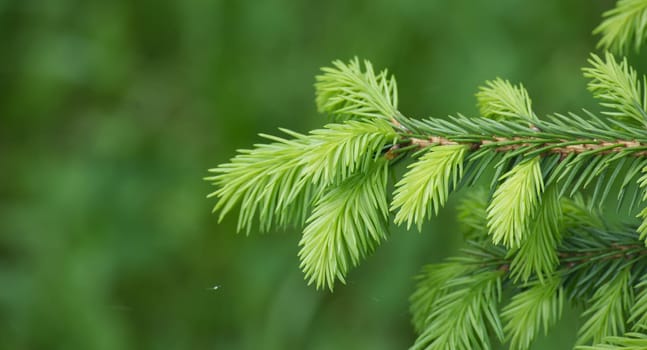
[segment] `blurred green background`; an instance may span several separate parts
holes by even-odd
[[[475,114],[474,91],[485,80],[499,76],[526,84],[538,114],[593,106],[580,71],[597,40],[590,33],[613,1],[567,0],[520,1],[506,0],[400,1],[194,0],[86,1],[64,0],[0,1],[0,349],[402,349],[413,343],[407,299],[415,284],[412,278],[424,263],[435,262],[455,253],[462,243],[454,217],[456,198],[420,234],[393,228],[391,238],[332,294],[307,286],[298,267],[298,231],[246,236],[234,233],[235,216],[219,224],[210,211],[214,201],[204,198],[213,188],[202,180],[208,168],[227,161],[237,150],[260,140],[256,133],[277,133],[280,126],[304,132],[325,123],[314,109],[312,84],[319,68],[334,59],[369,58],[378,67],[388,67],[398,78],[402,112],[411,116],[443,116],[459,112]],[[579,320],[569,315],[548,339],[542,339],[534,349],[570,349]]]

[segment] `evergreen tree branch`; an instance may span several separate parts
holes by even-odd
[[[481,115],[487,118],[498,119],[518,119],[533,123],[538,120],[532,109],[532,105],[527,90],[521,85],[515,86],[508,81],[498,78],[493,81],[486,81],[485,86],[481,87],[479,91],[476,95]]]
[[[597,290],[590,301],[590,306],[582,315],[588,318],[584,325],[580,329],[578,343],[581,344],[593,339],[594,343],[598,343],[605,337],[624,333],[625,327],[625,314],[633,301],[632,298],[631,288],[627,285],[631,277],[631,273],[629,268],[625,268],[620,273],[604,284]]]
[[[492,240],[496,244],[502,244],[509,248],[518,248],[521,242],[525,240],[529,228],[528,221],[533,218],[536,214],[544,187],[539,158],[535,157],[525,161],[516,166],[502,177],[503,182],[495,191],[492,199],[488,208],[488,225]]]
[[[362,69],[357,58],[346,65],[338,61],[317,78],[317,99],[320,109],[337,117],[340,122],[327,125],[306,135],[283,129],[290,139],[262,135],[274,143],[257,145],[253,150],[244,150],[230,162],[211,170],[217,174],[207,178],[220,188],[210,195],[218,198],[214,211],[220,211],[220,219],[240,203],[239,229],[249,231],[256,220],[263,231],[293,223],[304,223],[309,214],[300,255],[307,278],[318,286],[331,288],[335,278],[343,281],[348,269],[373,250],[386,233],[385,216],[379,213],[383,204],[375,206],[366,196],[361,200],[344,192],[352,190],[345,183],[359,183],[361,178],[369,178],[370,169],[376,161],[387,169],[389,165],[420,150],[424,154],[409,169],[397,184],[391,209],[396,211],[395,222],[421,227],[424,221],[443,206],[452,190],[477,181],[489,166],[495,169],[492,185],[494,195],[487,209],[487,223],[493,242],[510,248],[512,277],[516,280],[528,281],[550,275],[556,265],[555,250],[560,240],[557,219],[559,197],[575,195],[578,190],[591,186],[595,189],[593,197],[602,202],[611,191],[611,187],[619,185],[618,203],[622,203],[627,187],[632,186],[637,175],[647,164],[647,136],[642,125],[636,123],[644,105],[634,103],[642,91],[635,73],[625,62],[618,64],[610,54],[605,63],[594,57],[592,68],[586,72],[592,79],[592,90],[605,106],[617,110],[603,119],[587,112],[587,117],[555,114],[539,120],[533,112],[529,96],[524,87],[499,79],[489,83],[476,94],[484,117],[468,118],[460,115],[446,119],[417,120],[405,117],[398,111],[395,80],[384,71],[377,75],[368,61]],[[370,228],[369,240],[363,239],[362,227],[351,227],[348,222],[360,219]],[[344,204],[342,198],[357,206],[356,212],[335,212],[335,206]],[[370,187],[368,192],[385,198],[385,176],[379,187]],[[546,196],[543,192],[546,185],[558,194]],[[636,204],[638,196],[633,196],[630,207]]]
[[[644,207],[637,216],[637,217],[642,219],[642,223],[637,230],[640,234],[640,238],[644,240],[647,245],[647,207]],[[647,202],[647,167],[642,167],[642,174],[638,182],[639,186],[643,192],[642,200]]]
[[[317,201],[304,229],[303,236],[299,244],[302,248],[299,253],[302,267],[308,280],[319,288],[326,287],[333,291],[335,279],[345,282],[345,276],[350,267],[358,264],[359,260],[374,250],[377,245],[386,238],[388,211],[386,191],[388,163],[380,159],[367,173],[354,175],[322,195]]]
[[[463,174],[463,161],[467,150],[466,146],[456,145],[443,145],[445,146],[428,147],[426,153],[415,163],[409,166],[410,171],[405,174],[401,181],[397,183],[391,210],[398,210],[394,220],[397,225],[407,221],[407,230],[414,222],[420,231],[424,220],[430,216],[432,212],[437,215],[439,210],[445,203],[451,189],[456,187]]]
[[[528,285],[526,289],[515,295],[513,297],[509,304],[503,309],[502,316],[506,322],[505,329],[510,342],[510,348],[515,349],[529,349],[533,341],[543,326],[544,334],[547,334],[549,329],[561,318],[564,301],[564,293],[561,286],[561,280],[557,277],[551,277],[544,283],[534,282]]]
[[[457,276],[465,275],[469,272],[474,272],[476,266],[454,262],[448,262],[444,263],[424,266],[422,272],[417,278],[418,281],[416,289],[410,299],[410,309],[413,316],[412,321],[417,332],[421,333],[431,321],[429,315],[432,313],[434,305],[438,299],[446,294],[448,290],[441,287],[446,285],[448,281]]]
[[[604,62],[599,56],[592,54],[589,60],[591,67],[583,68],[584,76],[591,79],[588,86],[589,90],[593,93],[595,97],[601,100],[601,105],[611,109],[602,113],[612,117],[629,120],[634,122],[643,127],[647,125],[647,95],[646,86],[647,82],[644,78],[641,82],[637,77],[637,73],[627,62],[626,58],[618,63],[612,54],[606,53]]]
[[[635,276],[640,276],[647,272],[647,249],[639,239],[633,227],[627,227],[623,230],[612,230],[587,227],[571,228],[562,246],[557,250],[561,265],[558,269],[563,275],[564,285],[568,295],[571,299],[585,298],[590,295],[623,271],[627,267],[631,267]]]
[[[604,343],[598,344],[591,346],[577,346],[575,350],[643,350],[647,349],[647,334],[634,332],[630,332],[622,336],[612,336],[603,338]]]
[[[557,249],[561,242],[561,232],[562,210],[558,194],[558,190],[555,186],[551,186],[545,192],[536,214],[534,218],[534,222],[525,229],[528,233],[528,238],[523,242],[518,250],[511,250],[509,254],[513,257],[510,265],[511,277],[514,282],[520,281],[528,282],[532,276],[543,283],[546,278],[551,276],[559,263],[559,259],[557,253]]]
[[[399,124],[395,118],[399,114],[398,107],[397,85],[394,76],[389,77],[388,73],[385,69],[376,75],[372,65],[369,61],[364,61],[364,71],[357,57],[346,64],[338,60],[333,62],[333,67],[322,68],[323,74],[316,77],[316,102],[318,109],[321,113],[327,113],[340,120],[363,118],[380,118],[391,121],[395,124]]]
[[[384,145],[393,143],[398,135],[385,120],[377,120],[357,121],[350,120],[335,124],[328,124],[322,129],[315,130],[306,135],[283,129],[293,139],[286,139],[268,135],[260,135],[274,142],[269,144],[257,144],[253,150],[239,150],[240,154],[227,163],[209,170],[217,175],[205,178],[220,188],[208,196],[219,198],[213,212],[220,211],[220,221],[236,204],[241,203],[238,227],[238,231],[245,230],[249,233],[256,217],[261,231],[267,231],[273,226],[283,227],[291,223],[303,224],[312,202],[327,186],[334,185],[357,173],[365,173],[380,155]]]
[[[501,278],[504,271],[488,271],[470,275],[456,276],[441,286],[438,293],[442,295],[434,301],[427,325],[416,340],[411,349],[445,349],[449,348],[472,349],[491,349],[489,332],[494,333],[498,339],[503,339],[503,332],[497,309],[497,304],[501,295]]]
[[[647,328],[647,274],[642,276],[640,283],[636,285],[634,289],[638,292],[635,299],[628,322],[634,324],[633,330],[638,331]]]
[[[631,275],[644,275],[647,271],[647,249],[629,229],[625,232],[598,232],[588,226],[571,227],[571,232],[559,249],[559,268],[543,281],[536,279],[520,286],[504,283],[502,287],[511,289],[516,292],[509,304],[503,308],[501,316],[506,323],[504,330],[512,349],[527,349],[543,327],[544,333],[560,318],[564,300],[569,299],[592,305],[584,314],[587,320],[581,331],[580,343],[593,338],[598,343],[604,336],[623,334],[629,310],[640,313],[639,301],[641,294],[634,303]],[[499,273],[502,281],[511,280],[510,261],[505,251],[484,240],[471,242],[471,248],[466,250],[460,258],[454,258],[444,264],[427,266],[419,279],[419,284],[411,299],[413,318],[421,339],[427,341],[428,348],[433,349],[434,343],[422,335],[437,334],[430,330],[440,327],[452,317],[453,310],[444,309],[447,314],[439,315],[440,304],[446,302],[447,287],[455,276],[468,276],[486,273]],[[456,348],[487,348],[491,345],[487,342],[469,347],[460,346]],[[637,328],[641,327],[639,323],[635,323]]]
[[[638,348],[645,336],[636,332],[622,335],[627,327],[643,333],[647,314],[647,208],[637,215],[644,221],[637,229],[632,222],[613,230],[592,207],[601,206],[609,194],[617,193],[616,203],[631,212],[647,196],[647,83],[627,62],[608,53],[602,58],[593,54],[583,75],[590,79],[588,87],[603,109],[599,114],[588,112],[536,116],[526,88],[502,79],[488,81],[476,94],[481,116],[415,119],[406,117],[399,111],[395,79],[385,71],[376,73],[369,61],[334,62],[332,68],[324,68],[315,85],[317,108],[337,121],[305,135],[284,129],[287,138],[263,135],[269,142],[241,152],[228,163],[211,170],[215,175],[205,178],[218,187],[210,196],[218,199],[213,211],[220,211],[220,219],[240,205],[238,229],[248,231],[257,223],[261,231],[290,224],[305,224],[298,255],[308,283],[332,290],[337,279],[343,283],[349,271],[387,238],[389,210],[395,212],[394,223],[421,228],[425,221],[440,211],[453,191],[490,176],[490,192],[470,196],[471,203],[458,207],[470,244],[462,256],[424,268],[410,302],[414,325],[419,335],[412,349],[491,349],[491,340],[508,341],[513,349],[528,349],[543,327],[544,333],[560,318],[564,300],[587,306],[583,316],[587,319],[579,332],[579,342],[605,343],[581,349]],[[621,0],[597,31],[604,33],[602,45],[621,49],[632,39],[637,47],[645,35],[645,1]],[[402,159],[414,159],[400,180],[396,182],[390,209],[387,191],[388,171]],[[504,289],[513,295],[498,315]],[[579,192],[590,189],[587,202]]]
[[[643,0],[619,0],[615,8],[608,11],[603,14],[604,20],[592,33],[603,35],[597,46],[620,53],[626,51],[632,46],[637,52],[647,37],[647,1]]]
[[[642,317],[643,297],[643,284],[636,285],[635,289],[640,292],[633,303],[630,290],[634,282],[630,275],[644,276],[647,271],[647,249],[630,226],[616,232],[603,227],[597,212],[591,210],[580,198],[560,200],[563,220],[561,227],[566,237],[557,249],[558,265],[553,273],[542,280],[534,274],[532,280],[519,286],[503,282],[503,287],[512,289],[515,293],[510,303],[504,307],[501,316],[506,323],[504,330],[512,349],[527,349],[542,327],[545,333],[560,317],[562,305],[565,299],[585,304],[597,300],[597,307],[591,307],[585,316],[590,316],[582,334],[600,338],[605,334],[622,334],[617,322],[632,322],[637,330],[641,323],[628,317],[631,303],[631,313]],[[442,299],[444,285],[455,276],[498,271],[505,273],[501,277],[503,281],[514,281],[514,272],[510,267],[514,261],[505,250],[500,249],[484,238],[487,230],[484,226],[487,219],[481,214],[480,221],[473,218],[469,228],[479,240],[470,242],[471,249],[465,250],[461,257],[442,264],[427,266],[419,279],[418,287],[412,297],[411,305],[417,330],[421,333],[427,328],[437,327],[439,323],[430,318],[434,303]],[[487,198],[483,196],[470,196],[469,205],[462,208],[479,211],[487,205]],[[618,304],[610,305],[611,300],[619,300],[623,316],[617,317]],[[611,298],[612,291],[621,294],[622,298]]]
[[[213,212],[220,211],[219,221],[238,204],[241,204],[238,222],[238,231],[245,229],[249,233],[253,225],[254,218],[258,215],[260,223],[259,230],[266,231],[273,225],[283,226],[294,221],[303,222],[309,207],[313,192],[310,182],[303,179],[304,167],[301,158],[307,145],[304,135],[290,132],[294,139],[287,139],[266,135],[260,135],[274,142],[269,144],[260,144],[251,150],[239,150],[240,154],[234,158],[230,162],[209,170],[217,175],[205,178],[219,188],[207,197],[215,197],[219,199],[214,207]]]

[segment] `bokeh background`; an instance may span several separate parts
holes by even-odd
[[[202,179],[207,169],[230,159],[236,151],[260,140],[256,133],[277,133],[280,126],[304,132],[326,122],[314,109],[312,84],[319,68],[334,59],[369,58],[378,67],[388,67],[398,78],[402,113],[412,116],[443,116],[456,113],[476,114],[474,93],[481,82],[499,76],[526,84],[538,113],[595,108],[579,71],[598,40],[590,34],[613,1],[567,0],[518,1],[510,0],[395,1],[197,0],[82,1],[78,0],[0,0],[0,349],[402,349],[413,343],[407,301],[420,266],[455,254],[462,244],[454,210],[457,198],[419,233],[393,228],[390,239],[348,277],[348,285],[338,287],[334,294],[307,286],[298,267],[298,230],[247,236],[235,233],[235,216],[219,224],[210,212],[214,201],[204,198],[213,188]],[[542,338],[534,349],[569,349],[580,321],[572,311],[549,338]]]

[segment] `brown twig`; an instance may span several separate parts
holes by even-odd
[[[533,145],[539,148],[548,147],[553,143],[555,147],[547,149],[545,153],[560,154],[563,156],[573,153],[577,154],[615,146],[614,148],[604,150],[599,152],[601,154],[609,154],[632,148],[647,147],[646,145],[634,140],[597,141],[583,140],[581,144],[573,144],[569,141],[565,140],[551,143],[537,143],[538,139],[534,139],[530,138],[526,139],[518,137],[509,138],[493,136],[491,140],[485,139],[478,142],[464,143],[462,144],[469,144],[473,150],[483,147],[493,147],[496,152],[506,152]],[[409,144],[417,145],[421,148],[438,145],[456,145],[461,143],[443,137],[435,136],[430,136],[427,138],[410,138],[405,140]],[[647,151],[638,151],[631,154],[636,157],[642,157],[647,156]],[[564,143],[571,143],[571,144],[563,146],[557,146]],[[502,145],[497,147],[498,143]]]

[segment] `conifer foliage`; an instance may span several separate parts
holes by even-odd
[[[584,73],[589,89],[600,104],[600,111],[537,116],[526,88],[501,79],[486,82],[476,95],[481,116],[414,119],[399,112],[396,79],[386,71],[376,72],[369,61],[334,62],[316,78],[316,101],[319,111],[332,117],[332,122],[306,135],[283,129],[284,137],[261,135],[270,142],[242,151],[229,162],[210,170],[214,175],[205,178],[216,186],[214,210],[222,217],[239,206],[238,229],[249,233],[254,229],[265,231],[289,225],[303,227],[299,256],[308,283],[332,290],[337,282],[344,282],[348,272],[388,237],[389,221],[421,230],[423,223],[439,213],[450,195],[459,189],[489,182],[489,191],[475,191],[458,208],[468,247],[458,256],[443,263],[423,267],[411,300],[412,321],[419,336],[411,349],[491,349],[497,341],[515,349],[528,349],[539,334],[548,332],[559,320],[566,302],[583,308],[577,349],[647,349],[647,207],[643,202],[647,201],[647,79],[638,75],[625,59],[608,52],[591,55]],[[647,35],[647,0],[620,0],[616,8],[604,14],[605,21],[594,31],[603,35],[599,45],[620,54],[630,46],[638,49]],[[624,224],[609,224],[598,208],[612,200],[622,212],[638,213],[639,222],[630,216]],[[389,175],[400,161],[410,162],[400,179],[395,181],[393,193],[389,193]]]

